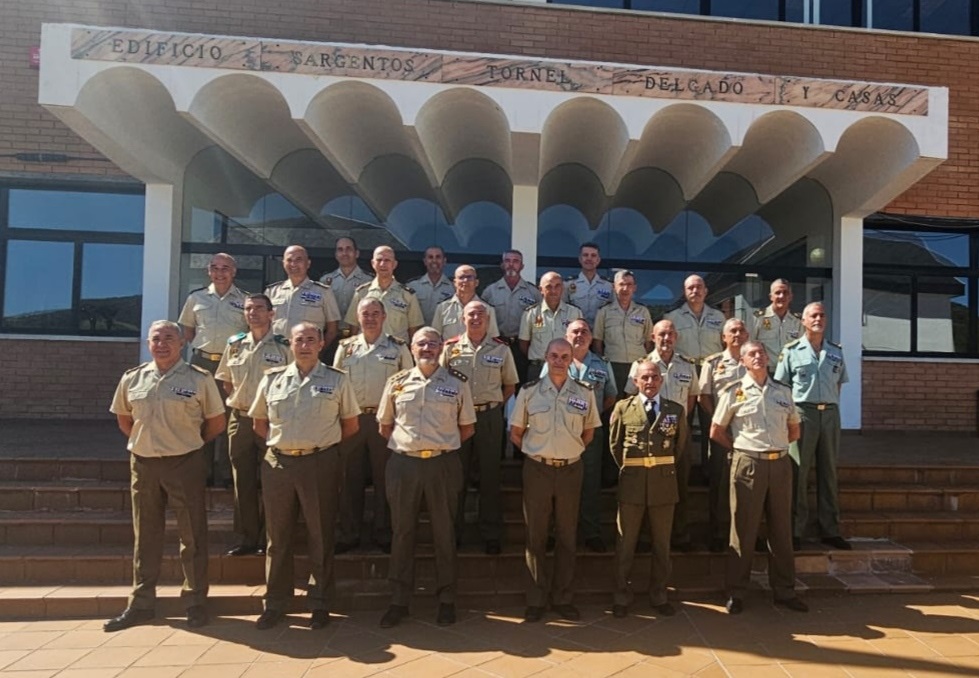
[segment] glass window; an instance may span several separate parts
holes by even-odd
[[[964,353],[968,351],[969,317],[969,300],[967,279],[949,276],[919,276],[917,280],[917,351],[923,352]]]
[[[584,6],[589,6],[607,8],[624,8],[625,0],[548,0],[553,4],[577,5]]]
[[[926,32],[955,35],[970,35],[971,31],[970,12],[970,0],[942,0],[937,2],[926,0],[921,0],[920,30]]]
[[[10,331],[29,330],[59,330],[71,326],[74,267],[74,247],[73,243],[12,240],[7,243],[7,252],[4,294],[3,328]]]
[[[914,31],[914,23],[913,0],[866,0],[865,19],[865,25],[872,28],[908,31]]]
[[[779,0],[710,0],[711,15],[716,16],[736,18],[775,20],[779,20]]]
[[[639,10],[674,13],[681,13],[699,15],[701,10],[701,0],[632,0],[631,8],[635,10]]]
[[[931,267],[969,267],[969,233],[948,233],[919,231],[901,231],[881,229],[865,229],[864,246],[864,261],[868,264],[895,265]]]
[[[907,352],[911,350],[911,276],[882,275],[868,272],[864,276],[863,307],[863,349],[869,351]]]
[[[854,0],[821,0],[819,7],[819,19],[818,23],[822,25],[843,26],[853,26],[853,4]]]
[[[142,195],[131,194],[23,189],[10,189],[9,194],[9,208],[8,227],[16,228],[87,231],[121,233],[142,233],[144,229],[144,200]]]
[[[88,333],[111,334],[128,333],[138,334],[140,327],[143,260],[141,245],[110,244],[87,244],[83,245],[79,330]]]

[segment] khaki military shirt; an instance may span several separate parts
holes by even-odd
[[[569,376],[592,387],[599,409],[602,410],[605,399],[610,398],[615,399],[618,394],[617,385],[614,374],[607,360],[589,350],[581,361],[572,360],[568,372]],[[549,372],[549,365],[545,362],[541,368],[540,379],[546,377]]]
[[[750,338],[759,341],[764,345],[772,370],[776,364],[783,347],[788,343],[802,336],[803,330],[800,316],[788,311],[781,320],[774,312],[771,305],[766,308],[755,311],[753,315],[753,324],[750,331]]]
[[[527,382],[517,395],[510,421],[511,425],[526,429],[521,448],[524,454],[561,459],[574,459],[580,457],[585,448],[581,438],[586,429],[601,428],[601,422],[593,391],[590,387],[569,377],[560,391],[548,376],[538,380]]]
[[[474,404],[481,404],[502,402],[502,386],[507,385],[516,385],[519,380],[512,352],[507,344],[498,338],[488,335],[476,346],[467,334],[446,340],[440,360],[441,365],[454,369],[467,377]]]
[[[346,315],[355,292],[356,288],[365,283],[371,282],[372,277],[358,266],[355,267],[348,276],[344,276],[339,268],[322,276],[319,281],[329,286],[335,297],[341,318]]]
[[[645,342],[649,340],[653,325],[649,311],[645,306],[632,302],[627,310],[623,310],[618,301],[614,301],[598,309],[594,324],[593,337],[603,342],[604,356],[613,363],[628,363],[642,358],[646,353]]]
[[[308,278],[295,287],[288,279],[267,287],[265,292],[272,302],[275,313],[273,332],[289,337],[292,327],[301,322],[310,322],[322,329],[330,322],[336,322],[340,320],[339,310],[333,292],[325,285]]]
[[[483,300],[495,309],[501,335],[507,337],[516,337],[519,333],[522,316],[526,308],[540,303],[542,299],[539,289],[522,278],[512,290],[503,278],[485,288],[482,296]]]
[[[403,340],[382,333],[374,344],[368,344],[363,334],[342,340],[334,356],[333,366],[346,372],[350,375],[359,405],[363,408],[377,408],[386,382],[392,376],[413,366],[414,362],[407,345]]]
[[[244,316],[244,302],[247,294],[233,284],[223,297],[218,295],[213,284],[206,287],[192,291],[186,301],[178,319],[178,324],[196,330],[191,348],[215,354],[222,353],[229,337],[248,329]]]
[[[839,389],[848,379],[841,346],[824,339],[821,350],[817,355],[807,337],[803,337],[784,346],[775,371],[775,380],[791,386],[793,400],[797,403],[822,403],[839,404]]]
[[[582,317],[581,312],[578,308],[562,302],[558,305],[557,309],[553,311],[543,302],[526,309],[522,317],[518,337],[521,340],[530,342],[528,356],[529,360],[544,360],[546,348],[550,341],[557,338],[564,338],[567,326],[574,320]]]
[[[700,395],[700,388],[699,377],[696,364],[691,360],[679,354],[674,351],[671,362],[667,364],[659,355],[655,349],[645,359],[658,364],[663,380],[659,392],[662,397],[676,402],[682,406],[685,412],[690,398]],[[626,394],[632,395],[638,392],[633,379],[637,371],[638,363],[633,363],[629,375],[629,382],[625,388]]]
[[[582,271],[576,277],[569,277],[564,282],[564,292],[563,301],[579,308],[590,326],[594,326],[597,313],[600,307],[614,300],[613,284],[596,273],[593,280],[589,281]]]
[[[293,359],[289,343],[282,335],[274,334],[270,329],[261,340],[256,341],[250,332],[243,332],[230,338],[215,374],[216,379],[232,384],[233,390],[226,400],[227,407],[247,411],[254,401],[260,381],[269,370],[288,365]]]
[[[305,377],[301,377],[297,365],[293,363],[286,367],[269,371],[261,380],[255,400],[248,416],[269,421],[268,446],[287,450],[325,448],[340,443],[342,436],[340,420],[358,416],[360,412],[350,379],[345,373],[320,363]]]
[[[113,414],[133,417],[134,422],[127,448],[134,454],[141,457],[166,457],[183,455],[198,449],[205,443],[201,434],[204,421],[224,414],[225,409],[215,381],[208,372],[180,361],[165,373],[161,373],[154,362],[150,361],[125,372],[116,389],[110,408]]]
[[[439,303],[435,309],[431,324],[441,335],[445,340],[462,334],[466,331],[463,321],[463,311],[465,306],[456,295],[449,299]],[[500,336],[494,308],[487,303],[488,336],[493,337]],[[472,300],[482,301],[477,295]]]
[[[425,323],[417,296],[405,285],[393,280],[387,289],[381,289],[376,278],[369,283],[357,287],[344,321],[359,331],[356,309],[360,301],[365,298],[376,298],[385,305],[386,318],[382,332],[409,341],[408,328],[421,328]]]
[[[424,324],[432,325],[435,310],[438,304],[451,298],[456,294],[454,284],[444,275],[434,285],[427,274],[421,277],[411,281],[407,285],[415,294],[421,308]]]
[[[725,349],[724,351],[710,356],[702,364],[699,385],[700,395],[713,395],[716,403],[717,397],[726,386],[741,378],[747,373],[740,360],[733,358],[729,351]]]
[[[785,451],[789,447],[788,424],[801,422],[792,400],[790,389],[768,377],[763,385],[758,385],[751,376],[746,374],[739,382],[730,385],[721,395],[711,422],[722,427],[731,426],[734,449],[755,452]]]
[[[389,449],[405,451],[442,450],[455,450],[461,446],[460,426],[475,424],[476,418],[471,392],[466,382],[445,368],[440,367],[427,379],[416,366],[393,377],[387,381],[381,400],[377,418],[379,424],[395,426],[388,444]]]
[[[721,335],[726,318],[721,311],[705,305],[699,320],[686,302],[680,308],[665,314],[664,318],[672,321],[678,334],[676,345],[676,351],[700,362],[710,355],[723,350]]]

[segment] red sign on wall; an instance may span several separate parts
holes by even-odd
[[[30,67],[36,69],[40,67],[40,46],[34,46],[30,48],[29,57],[29,61]]]

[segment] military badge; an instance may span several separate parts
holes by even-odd
[[[456,357],[460,355],[461,355],[461,348],[457,346],[456,346],[452,348],[451,353],[451,357]]]
[[[434,389],[436,393],[444,397],[454,398],[459,395],[459,390],[451,387],[443,386],[438,386]]]
[[[544,324],[544,320],[542,316],[543,315],[538,314],[536,317],[534,324],[535,328],[543,328]]]
[[[174,394],[184,398],[189,398],[193,397],[198,393],[194,390],[185,388],[177,387],[173,387],[169,390]]]
[[[677,415],[673,415],[667,414],[668,415],[663,415],[657,427],[662,434],[668,437],[672,437],[676,435],[678,430],[678,420]]]
[[[300,293],[300,299],[302,303],[307,304],[316,303],[322,300],[322,296],[318,293],[310,291],[305,290]]]
[[[739,403],[746,401],[746,396],[743,390],[739,388],[736,392],[735,397],[735,401]]]
[[[239,310],[244,310],[244,303],[240,301],[236,300],[232,300],[230,303],[231,306]]]
[[[763,328],[766,330],[771,330],[772,328],[770,318],[766,317],[763,321]]]
[[[572,396],[570,396],[567,401],[569,406],[580,411],[587,411],[588,407],[588,403],[586,400]]]
[[[569,285],[569,294],[574,295],[576,292],[576,283],[572,281]]]
[[[404,310],[407,309],[408,305],[406,302],[400,299],[391,299],[386,301],[392,306],[400,310]]]
[[[331,385],[313,385],[311,390],[313,395],[320,394],[330,395],[335,392],[335,388]]]

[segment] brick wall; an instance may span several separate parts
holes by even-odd
[[[137,342],[108,342],[4,339],[0,341],[0,371],[3,387],[0,391],[0,418],[30,417],[75,418],[83,419],[112,417],[108,410],[115,387],[121,374],[139,362],[139,346]]]
[[[979,363],[893,361],[873,359],[863,361],[862,430],[920,430],[976,432],[977,405],[976,393],[979,388]]]

